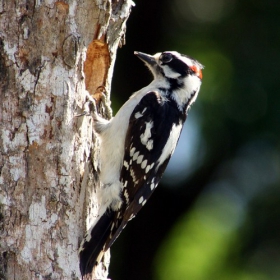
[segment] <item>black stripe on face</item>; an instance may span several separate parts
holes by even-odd
[[[167,52],[163,52],[159,59],[159,62],[160,60],[162,66],[169,67],[171,72],[177,73],[182,77],[184,77],[188,75],[190,69],[187,64],[175,56],[174,54]]]
[[[185,77],[192,72],[193,72],[183,61],[175,57],[173,57],[173,58],[170,62],[166,64],[173,72],[178,73],[182,76],[180,77]]]
[[[179,74],[178,76],[179,76],[182,78],[186,77],[188,75],[192,75],[197,74],[192,67],[187,64],[181,59],[175,55],[171,53],[165,52],[166,53],[162,53],[161,57],[159,59],[161,63],[160,65],[167,67],[169,67],[171,72],[173,72]],[[193,59],[185,55],[181,55],[181,57],[185,57],[194,62],[198,67],[203,68],[203,66],[199,63]]]

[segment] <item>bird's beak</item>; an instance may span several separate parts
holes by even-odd
[[[156,63],[156,61],[154,57],[150,55],[140,52],[135,51],[134,53],[137,57],[143,61],[149,66],[154,66]]]

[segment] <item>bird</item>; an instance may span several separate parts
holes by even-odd
[[[143,61],[153,75],[153,79],[151,83],[133,94],[119,110],[115,116],[109,120],[102,118],[94,108],[93,113],[93,123],[94,129],[101,141],[100,154],[100,179],[101,185],[97,192],[100,205],[97,218],[85,236],[81,244],[79,252],[81,274],[84,276],[91,273],[95,265],[99,263],[103,255],[113,244],[129,221],[134,218],[139,211],[146,203],[156,188],[175,149],[190,108],[198,96],[202,80],[202,70],[204,66],[194,59],[186,55],[173,51],[166,51],[151,55],[141,52],[133,52],[137,57]]]

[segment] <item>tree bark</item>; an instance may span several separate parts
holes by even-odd
[[[75,114],[80,113],[86,98],[86,90],[96,99],[101,113],[109,116],[111,111],[105,109],[110,104],[99,103],[104,87],[109,93],[117,48],[122,42],[125,30],[125,25],[133,3],[129,0],[71,0],[67,1],[41,0],[3,0],[0,4],[0,192],[0,279],[80,279],[78,253],[79,245],[87,229],[94,220],[98,206],[95,189],[99,185],[98,176],[99,161],[98,156],[99,143],[92,129],[92,119],[88,117],[75,118]],[[108,277],[108,261],[95,272],[100,277]]]

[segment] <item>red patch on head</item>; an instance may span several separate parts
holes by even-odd
[[[202,79],[202,70],[198,68],[196,68],[198,67],[194,65],[190,67],[199,78]]]

